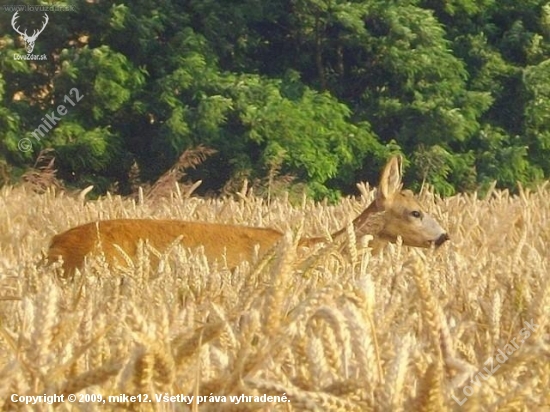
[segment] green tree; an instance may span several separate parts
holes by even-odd
[[[0,61],[0,163],[10,165],[15,176],[33,162],[33,157],[43,148],[55,148],[59,175],[74,185],[93,183],[102,191],[116,182],[122,191],[129,189],[128,175],[132,164],[138,164],[142,181],[154,180],[170,167],[186,148],[202,144],[218,150],[217,156],[204,163],[193,177],[203,179],[205,188],[216,189],[238,176],[261,178],[276,164],[282,173],[293,175],[319,197],[331,193],[332,189],[350,189],[355,179],[377,180],[379,167],[389,153],[398,152],[409,158],[412,180],[430,182],[442,193],[473,189],[497,178],[500,185],[513,188],[516,181],[528,183],[550,173],[547,78],[550,43],[550,8],[544,0],[514,1],[474,0],[408,0],[387,2],[380,0],[276,0],[269,2],[246,0],[134,1],[113,3],[76,1],[77,12],[51,14],[49,24],[36,43],[35,53],[48,55],[48,60],[40,62],[6,59]],[[39,140],[34,136],[44,117],[66,102],[68,112]],[[23,45],[15,31],[7,30],[0,40],[0,47],[5,56],[23,52]],[[26,13],[19,17],[30,27],[41,22],[42,13]],[[33,141],[33,152],[21,152],[17,146],[22,137]],[[9,28],[11,14],[1,13],[0,24]],[[66,98],[76,97],[74,89],[84,97],[73,105]]]
[[[525,91],[528,96],[525,111],[524,133],[528,146],[529,159],[533,161],[534,165],[539,165],[546,176],[550,176],[550,58],[535,66],[527,67],[524,71],[524,79]],[[540,179],[543,174],[539,169],[536,177]]]

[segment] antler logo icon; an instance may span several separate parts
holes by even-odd
[[[27,35],[27,30],[21,32],[17,26],[16,28],[16,21],[18,17],[18,11],[16,11],[12,19],[12,26],[16,32],[22,36],[25,43],[25,47],[26,51],[30,54],[34,50],[35,42],[40,33],[44,30],[49,20],[48,14],[44,13],[45,19],[42,28],[39,30],[35,30],[31,36]]]

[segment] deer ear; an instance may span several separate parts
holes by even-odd
[[[401,179],[401,172],[402,160],[401,156],[395,156],[390,159],[386,165],[382,173],[377,193],[377,202],[382,203],[393,197],[396,193],[400,191],[402,186]]]

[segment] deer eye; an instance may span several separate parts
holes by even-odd
[[[422,215],[421,212],[415,210],[410,213],[414,218],[421,218]]]

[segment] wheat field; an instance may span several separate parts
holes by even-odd
[[[248,194],[216,200],[191,197],[176,189],[169,198],[145,201],[109,196],[93,201],[50,191],[40,195],[22,187],[0,188],[0,408],[4,410],[285,411],[550,411],[550,353],[549,319],[550,303],[550,190],[544,186],[533,192],[522,190],[517,197],[494,189],[481,201],[473,194],[440,199],[427,191],[419,194],[423,203],[448,231],[452,239],[437,250],[409,248],[391,244],[376,256],[350,231],[346,244],[326,247],[304,258],[296,254],[296,240],[303,235],[324,235],[349,223],[373,198],[374,192],[363,186],[361,199],[343,199],[336,207],[307,201],[294,205],[284,198],[268,202]],[[279,246],[261,262],[244,263],[231,272],[218,265],[209,266],[203,254],[174,245],[168,251],[154,251],[143,244],[138,259],[127,267],[109,268],[101,257],[89,261],[85,270],[70,281],[56,277],[59,264],[47,267],[40,261],[52,235],[93,219],[150,217],[232,223],[276,228],[287,233]],[[73,395],[91,402],[24,405],[12,396]],[[152,402],[131,402],[119,394],[147,396]],[[156,402],[158,396],[178,396],[182,402]],[[149,265],[151,252],[161,259],[158,268]]]

